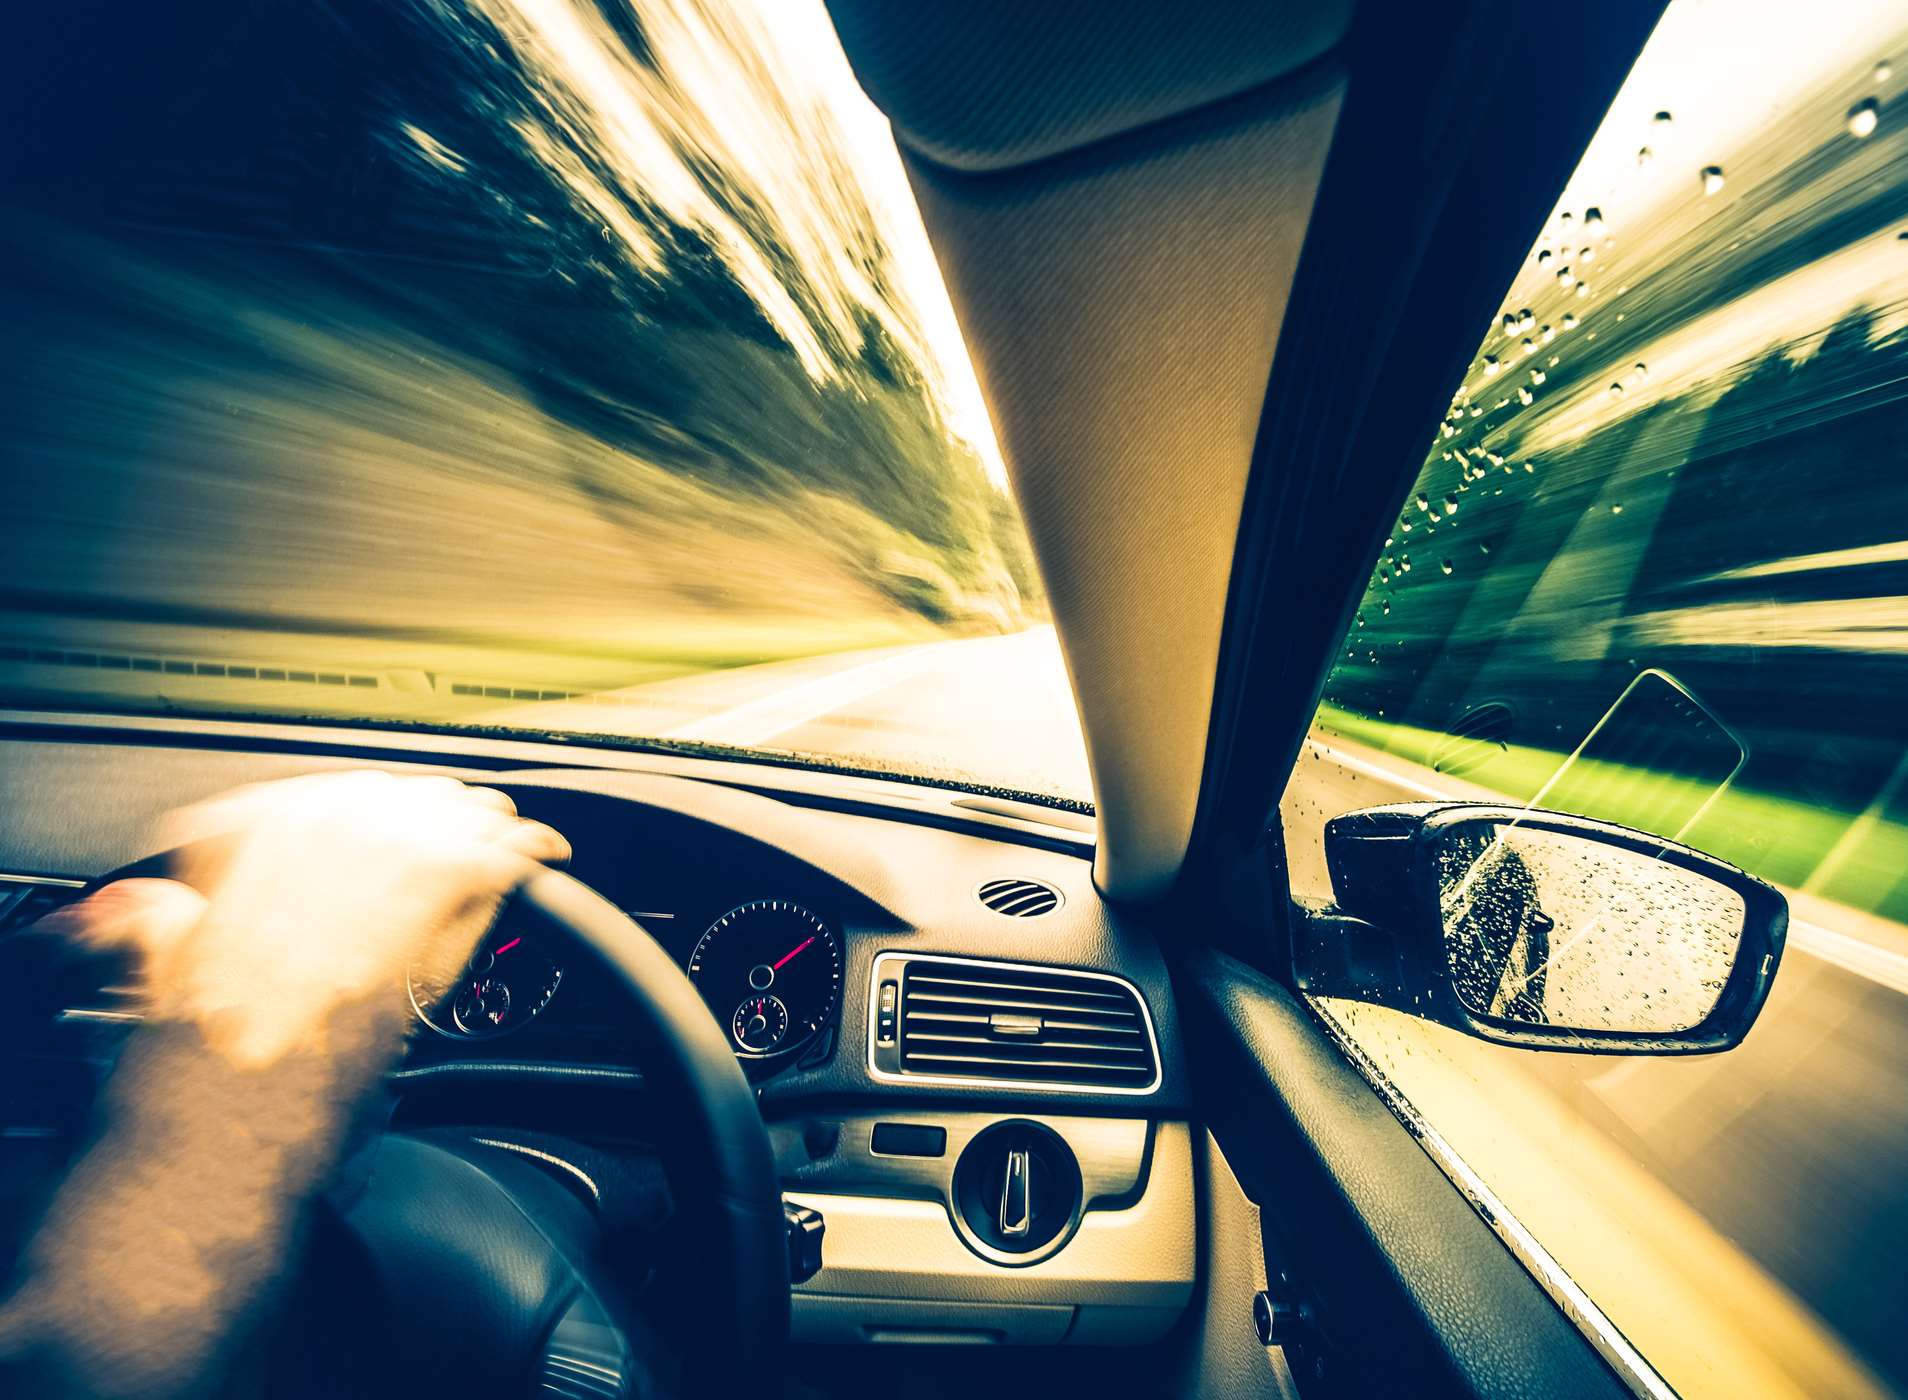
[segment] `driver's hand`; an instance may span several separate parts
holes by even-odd
[[[325,1050],[329,1019],[342,1008],[358,1005],[404,1013],[403,981],[407,964],[441,975],[453,974],[485,932],[504,896],[545,863],[568,859],[568,843],[550,827],[520,818],[505,793],[436,777],[401,777],[371,771],[316,775],[248,787],[173,814],[162,826],[162,844],[179,849],[178,876],[203,902],[188,928],[174,907],[167,918],[147,918],[135,932],[145,954],[153,1016],[197,1023],[211,1046],[242,1067],[265,1066],[296,1049]]]
[[[61,915],[69,937],[136,949],[145,968],[149,1009],[101,1099],[101,1134],[69,1175],[26,1253],[23,1285],[0,1309],[0,1392],[166,1397],[203,1394],[240,1352],[275,1278],[293,1267],[299,1203],[325,1182],[343,1148],[360,1102],[399,1050],[407,963],[454,971],[484,932],[511,888],[569,850],[556,831],[518,817],[506,795],[449,780],[348,772],[248,787],[172,815],[160,840],[183,850],[178,880],[131,880],[110,886]]]

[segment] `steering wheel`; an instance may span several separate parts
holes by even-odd
[[[694,1243],[670,1263],[677,1294],[665,1337],[642,1315],[587,1203],[525,1155],[511,1155],[451,1136],[386,1133],[370,1148],[368,1173],[336,1208],[318,1211],[308,1264],[286,1313],[299,1321],[279,1347],[303,1353],[274,1367],[273,1394],[440,1393],[471,1397],[763,1394],[778,1375],[789,1322],[788,1240],[773,1152],[750,1085],[697,990],[664,950],[627,914],[568,874],[546,869],[518,888],[513,905],[592,949],[622,984],[637,1013],[628,1033],[638,1053],[678,1236]],[[643,1352],[646,1339],[694,1362],[676,1379]],[[380,1375],[324,1374],[347,1349],[361,1368],[368,1352]],[[163,855],[124,869],[100,882],[164,870]]]

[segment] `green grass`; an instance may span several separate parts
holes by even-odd
[[[1797,888],[1898,921],[1908,921],[1908,825],[1886,816],[1869,815],[1731,782],[1680,839],[1775,883]],[[1597,760],[1580,760],[1572,779],[1577,814],[1652,830],[1644,804],[1657,808],[1668,794],[1685,811],[1694,811],[1712,793],[1713,786]],[[1444,734],[1375,718],[1323,704],[1315,727],[1428,769]],[[1518,801],[1530,801],[1565,762],[1565,753],[1521,745],[1504,745],[1478,766],[1465,769],[1461,779]]]

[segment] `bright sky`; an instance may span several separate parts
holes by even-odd
[[[912,305],[926,340],[925,349],[942,378],[944,407],[953,430],[976,449],[995,483],[1005,487],[1004,466],[978,382],[887,121],[863,93],[843,53],[821,0],[736,0],[752,10],[790,60],[784,71],[806,76],[817,99],[826,103],[846,138],[857,177],[882,227],[896,281]]]

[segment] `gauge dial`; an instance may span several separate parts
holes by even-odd
[[[408,976],[409,994],[416,1014],[430,1029],[454,1038],[490,1038],[519,1028],[538,1015],[549,1003],[561,981],[564,969],[545,952],[540,939],[495,930],[456,976],[432,979],[414,968]]]
[[[471,979],[456,995],[453,1002],[453,1017],[457,1026],[467,1034],[476,1035],[493,1034],[507,1024],[511,1003],[509,985],[498,977]]]
[[[842,955],[835,934],[816,914],[785,900],[762,900],[743,905],[718,920],[702,936],[688,962],[688,972],[717,1019],[728,1027],[732,1043],[743,1058],[778,1056],[797,1050],[832,1020],[839,1000]]]
[[[731,1019],[731,1033],[737,1045],[749,1052],[766,1054],[774,1051],[786,1036],[789,1028],[788,1011],[781,999],[771,994],[747,997],[736,1009]]]

